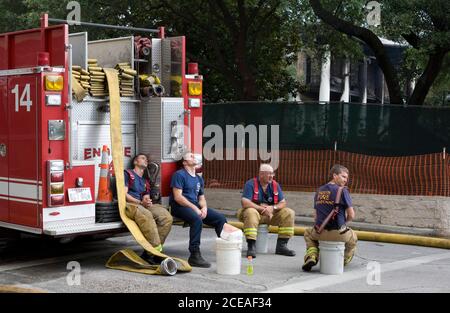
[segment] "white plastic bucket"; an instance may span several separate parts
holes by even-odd
[[[326,241],[319,241],[320,257],[319,256],[320,262],[320,272],[323,274],[327,274],[338,275],[343,273],[344,267],[344,256],[345,244],[344,242]]]
[[[241,259],[242,241],[229,241],[218,238],[216,240],[216,251],[217,269],[217,273],[223,275],[239,275],[241,270]]]
[[[257,233],[256,248],[256,253],[261,254],[268,253],[268,225],[266,224],[260,224],[258,227]]]

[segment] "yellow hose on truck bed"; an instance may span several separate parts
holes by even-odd
[[[114,165],[120,217],[136,241],[148,252],[159,257],[164,258],[170,257],[154,249],[146,239],[134,221],[128,218],[125,212],[126,206],[124,187],[123,149],[122,142],[121,117],[119,86],[118,75],[117,70],[104,68],[106,75],[108,85],[110,102],[110,125],[113,163]],[[116,269],[147,274],[162,274],[161,269],[159,265],[151,265],[141,258],[131,249],[125,249],[115,253],[106,263],[106,267]],[[177,270],[186,272],[193,270],[187,261],[177,258],[172,258],[177,264]]]
[[[448,249],[450,249],[450,239],[442,238],[430,237],[411,235],[389,233],[385,233],[362,231],[355,231],[359,240],[364,241],[369,241],[390,243],[412,245]],[[305,227],[300,227],[296,226],[294,229],[294,235],[300,236],[304,235]],[[239,222],[228,222],[232,225],[238,228],[243,229],[243,223]],[[274,233],[278,233],[278,227],[274,226],[269,226],[269,232]]]

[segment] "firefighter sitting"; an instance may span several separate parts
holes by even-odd
[[[125,170],[125,188],[127,205],[126,208],[126,214],[130,219],[134,220],[149,243],[156,249],[161,252],[165,241],[171,229],[173,219],[168,210],[161,205],[152,203],[150,196],[150,181],[143,177],[145,168],[146,170],[148,163],[147,155],[142,154],[138,154],[134,157],[132,162],[134,169]],[[158,264],[163,260],[158,257],[145,252],[140,256],[151,264]]]
[[[315,220],[315,227],[306,229],[304,235],[307,250],[304,259],[303,271],[310,271],[317,263],[319,259],[319,241],[336,241],[345,242],[344,261],[344,265],[348,265],[352,259],[356,248],[357,237],[354,231],[345,225],[354,219],[355,215],[350,194],[348,190],[345,186],[348,180],[349,172],[347,168],[336,163],[331,169],[332,180],[319,188],[314,198]]]
[[[196,174],[196,169],[197,162],[192,152],[185,151],[180,162],[184,167],[173,174],[171,184],[172,192],[170,196],[170,203],[173,215],[181,219],[190,225],[190,235],[189,246],[190,256],[188,261],[191,266],[208,268],[212,265],[202,257],[200,250],[201,236],[203,224],[214,227],[217,236],[224,240],[235,241],[237,240],[242,241],[242,231],[227,223],[226,217],[214,210],[207,207],[206,199],[204,193],[204,182],[202,177]]]
[[[242,200],[241,199],[242,207],[238,212],[238,217],[240,221],[244,223],[244,233],[246,237],[248,246],[247,255],[256,258],[256,250],[257,228],[259,224],[266,224],[278,226],[278,238],[276,248],[276,254],[288,256],[295,256],[295,251],[288,249],[287,244],[289,240],[294,234],[294,223],[295,213],[292,209],[287,208],[287,204],[280,186],[273,178],[274,174],[273,168],[268,164],[261,164],[259,173],[259,177],[252,178],[245,183]]]

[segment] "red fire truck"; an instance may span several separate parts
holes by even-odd
[[[171,174],[175,171],[180,149],[187,148],[200,155],[202,151],[202,77],[198,72],[196,64],[189,64],[186,74],[185,37],[165,37],[164,28],[148,30],[98,24],[94,26],[152,32],[151,45],[143,54],[137,53],[134,36],[89,41],[87,32],[69,34],[69,26],[63,23],[49,27],[49,22],[66,22],[49,18],[45,14],[41,19],[40,28],[0,34],[0,227],[31,233],[60,237],[72,237],[77,235],[112,231],[125,228],[120,220],[100,223],[96,217],[96,199],[99,177],[102,145],[111,147],[110,138],[109,112],[100,108],[108,105],[108,97],[86,97],[78,103],[72,96],[71,73],[73,64],[86,68],[88,58],[97,59],[99,65],[105,68],[112,67],[119,63],[127,62],[140,73],[147,70],[158,77],[165,91],[163,95],[142,98],[138,96],[121,98],[122,128],[125,168],[129,168],[131,159],[137,152],[148,154],[160,168],[157,180],[159,184],[163,204],[168,204]]]

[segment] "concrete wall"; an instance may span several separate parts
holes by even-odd
[[[427,232],[434,235],[446,237],[450,237],[450,198],[444,197],[418,196],[379,195],[367,194],[352,194],[353,204],[356,214],[355,224],[362,223],[369,225],[376,225],[389,227],[414,228],[422,230],[422,234]],[[205,193],[207,201],[209,207],[214,208],[232,211],[240,207],[241,190],[219,189],[206,189]],[[314,193],[308,192],[293,192],[285,191],[285,196],[288,202],[288,206],[296,211],[296,216],[312,221]]]

